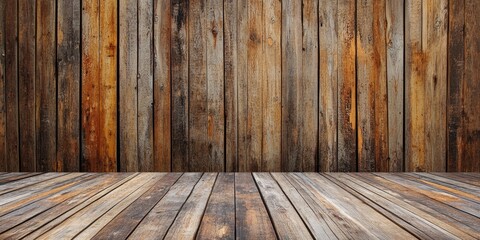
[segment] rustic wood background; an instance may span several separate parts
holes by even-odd
[[[480,1],[474,0],[356,0],[263,0],[198,0],[192,1],[171,0],[1,0],[0,8],[0,171],[480,171]]]

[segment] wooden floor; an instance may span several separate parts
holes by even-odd
[[[68,239],[72,238],[85,239],[190,239],[194,238],[207,239],[225,238],[252,239],[312,239],[478,239],[480,235],[480,173],[400,173],[396,174],[378,173],[333,173],[329,174],[303,173],[122,173],[109,174],[93,173],[0,173],[0,239]]]

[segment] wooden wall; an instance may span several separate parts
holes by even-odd
[[[263,0],[82,0],[1,0],[0,6],[0,171],[480,171],[480,165],[480,1],[472,0],[333,0]]]

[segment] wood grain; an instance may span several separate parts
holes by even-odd
[[[6,155],[6,107],[5,74],[5,49],[6,43],[5,45],[6,40],[5,31],[5,19],[6,14],[5,10],[6,5],[5,2],[0,2],[0,19],[3,19],[0,23],[0,30],[1,28],[0,35],[0,171],[6,171],[7,166]]]
[[[56,159],[58,171],[79,171],[81,151],[80,146],[80,114],[81,110],[80,101],[80,81],[81,73],[80,48],[81,36],[80,32],[81,26],[81,6],[80,2],[64,0],[57,1],[57,64],[58,78],[57,89],[58,93],[57,106],[57,146]]]

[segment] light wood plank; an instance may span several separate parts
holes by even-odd
[[[267,207],[277,234],[280,239],[289,239],[293,238],[306,239],[313,239],[311,234],[302,219],[298,214],[295,208],[284,194],[279,186],[269,173],[254,173],[253,175],[263,198]]]

